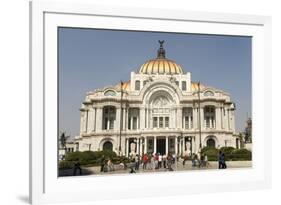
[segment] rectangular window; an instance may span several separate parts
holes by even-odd
[[[163,117],[159,117],[159,127],[162,128],[163,128]]]
[[[158,127],[157,123],[158,125],[158,118],[157,117],[153,117],[153,128],[157,128]]]
[[[168,128],[169,126],[169,117],[165,117],[165,128]]]
[[[108,118],[104,118],[104,127],[103,127],[106,131],[107,129],[107,124]]]
[[[140,90],[140,81],[138,80],[136,81],[135,82],[135,90]]]
[[[131,118],[129,116],[128,121],[128,128],[130,131],[131,127],[131,119],[130,121]]]
[[[176,85],[179,86],[179,81],[175,81]]]
[[[205,118],[206,124],[206,128],[210,128],[210,118],[208,117]]]
[[[137,128],[137,117],[133,117],[133,130],[136,130]]]
[[[109,122],[109,129],[114,129],[114,119],[112,117]]]
[[[185,117],[185,129],[189,129],[189,117]]]
[[[186,81],[182,81],[182,90],[185,91],[186,91]]]
[[[143,86],[145,86],[147,82],[146,80],[144,81],[143,82]]]

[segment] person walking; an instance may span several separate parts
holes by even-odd
[[[148,158],[147,154],[144,154],[143,157],[143,170],[147,169]]]
[[[173,156],[169,154],[168,153],[167,160],[167,166],[169,171],[173,171],[172,166],[173,160]]]
[[[223,159],[222,153],[223,152],[219,151],[218,160],[218,168],[221,169],[222,169]]]
[[[135,170],[139,170],[140,159],[138,154],[137,156],[136,154],[135,161]]]
[[[159,154],[158,165],[159,169],[162,168],[162,160],[163,158],[162,154]]]
[[[222,155],[222,169],[226,169],[227,167],[225,158],[225,154],[223,152]]]
[[[77,170],[79,170],[79,175],[82,175],[82,168],[81,170],[79,159],[76,159],[76,162],[74,163],[73,172],[73,176],[77,176],[76,175]]]
[[[163,166],[166,170],[167,160],[167,155],[163,155]]]

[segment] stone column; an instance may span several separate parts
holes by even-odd
[[[120,122],[121,112],[121,108],[116,108],[116,117],[114,125],[114,129],[115,131],[119,131],[120,130],[120,126],[121,120]]]
[[[227,109],[227,120],[228,130],[231,130],[230,122],[230,118],[229,114],[229,112],[230,114],[229,109]]]
[[[122,108],[123,116],[123,120],[122,124],[123,122],[122,129],[125,130],[126,128],[126,109],[124,108]]]
[[[144,152],[146,155],[147,151],[147,136],[145,136],[144,139]]]
[[[204,122],[204,109],[202,108],[200,108],[201,124],[201,130],[204,130],[205,129]]]
[[[139,156],[142,156],[143,151],[142,146],[142,138],[137,139],[139,140]]]
[[[166,155],[167,155],[169,150],[168,149],[168,136],[166,136],[166,145],[165,143],[166,147]]]
[[[182,124],[183,119],[182,118],[183,114],[182,116],[182,108],[177,108],[177,128],[182,129],[183,125]]]
[[[126,131],[128,129],[129,117],[129,110],[130,109],[126,108],[126,121],[125,125],[126,129],[125,127]]]
[[[129,154],[129,138],[126,138],[126,155],[128,158]]]
[[[140,119],[140,128],[142,131],[145,127],[145,110],[146,109],[142,108],[140,110],[140,117],[139,115]]]
[[[94,130],[95,116],[95,111],[92,107],[89,111],[88,116],[89,114],[88,129],[88,133],[95,131]]]
[[[139,154],[139,140],[140,139],[136,138],[136,153]]]
[[[192,110],[193,124],[193,129],[197,129],[197,115],[196,108],[193,108]]]
[[[178,143],[177,136],[175,136],[175,155],[178,155]]]
[[[85,128],[84,130],[85,124],[84,126],[85,122],[84,123],[85,119],[84,121],[85,113],[85,112],[81,110],[80,113],[80,132],[81,134],[85,132]]]
[[[103,116],[101,115],[103,115],[102,108],[103,107],[98,107],[97,110],[96,114],[97,112],[96,130],[97,131],[101,131],[102,129]]]
[[[179,143],[178,141],[179,145],[179,154],[181,157],[182,153],[182,149],[181,138],[179,138]]]
[[[157,146],[156,148],[157,140],[155,135],[154,138],[154,153],[156,153],[157,149],[156,151]]]
[[[221,117],[220,115],[221,121],[221,129],[224,129],[224,120],[223,107],[221,107],[220,109],[220,113]]]
[[[216,107],[216,124],[215,122],[216,128],[217,130],[221,130],[221,116],[220,111],[221,111],[220,107]]]
[[[235,119],[234,110],[231,111],[232,117],[231,116],[232,119],[232,130],[235,131]]]

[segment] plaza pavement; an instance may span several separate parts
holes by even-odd
[[[214,161],[215,162],[210,161],[208,167],[200,167],[202,168],[196,167],[192,167],[192,165],[191,161],[186,161],[185,165],[184,165],[179,161],[172,165],[172,169],[175,171],[196,170],[201,170],[218,169],[218,162]],[[131,169],[129,168],[128,168],[124,170],[119,170],[108,172],[100,172],[100,166],[97,166],[93,167],[82,167],[82,169],[84,173],[88,173],[83,175],[105,175],[118,174],[122,174],[129,173]],[[252,168],[252,161],[228,161],[226,162],[227,166],[227,169]],[[137,172],[135,173],[144,173],[163,172],[169,172],[169,170],[164,168],[152,170],[151,169],[147,169],[143,170],[141,165],[140,169],[135,171]],[[178,164],[177,165],[177,166],[174,165]]]

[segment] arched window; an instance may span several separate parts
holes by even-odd
[[[206,128],[215,128],[215,123],[216,125],[215,118],[215,107],[213,106],[208,106],[204,107],[204,123]]]
[[[140,90],[140,82],[141,81],[137,80],[135,82],[135,90]]]
[[[106,141],[103,145],[103,150],[108,150],[112,151],[113,149],[113,145],[110,141]]]
[[[206,91],[204,94],[204,96],[209,97],[210,96],[214,96],[214,93],[211,91]]]
[[[114,122],[116,118],[116,108],[112,106],[107,106],[103,108],[103,129],[105,130],[114,129]]]
[[[161,128],[161,129],[170,127],[170,107],[171,109],[170,101],[166,96],[162,95],[159,96],[153,100],[152,104],[153,128]]]
[[[104,94],[106,96],[116,96],[116,95],[115,91],[111,90],[107,90]]]
[[[215,148],[216,147],[216,143],[214,139],[213,138],[209,138],[207,141],[207,147],[211,147]]]

